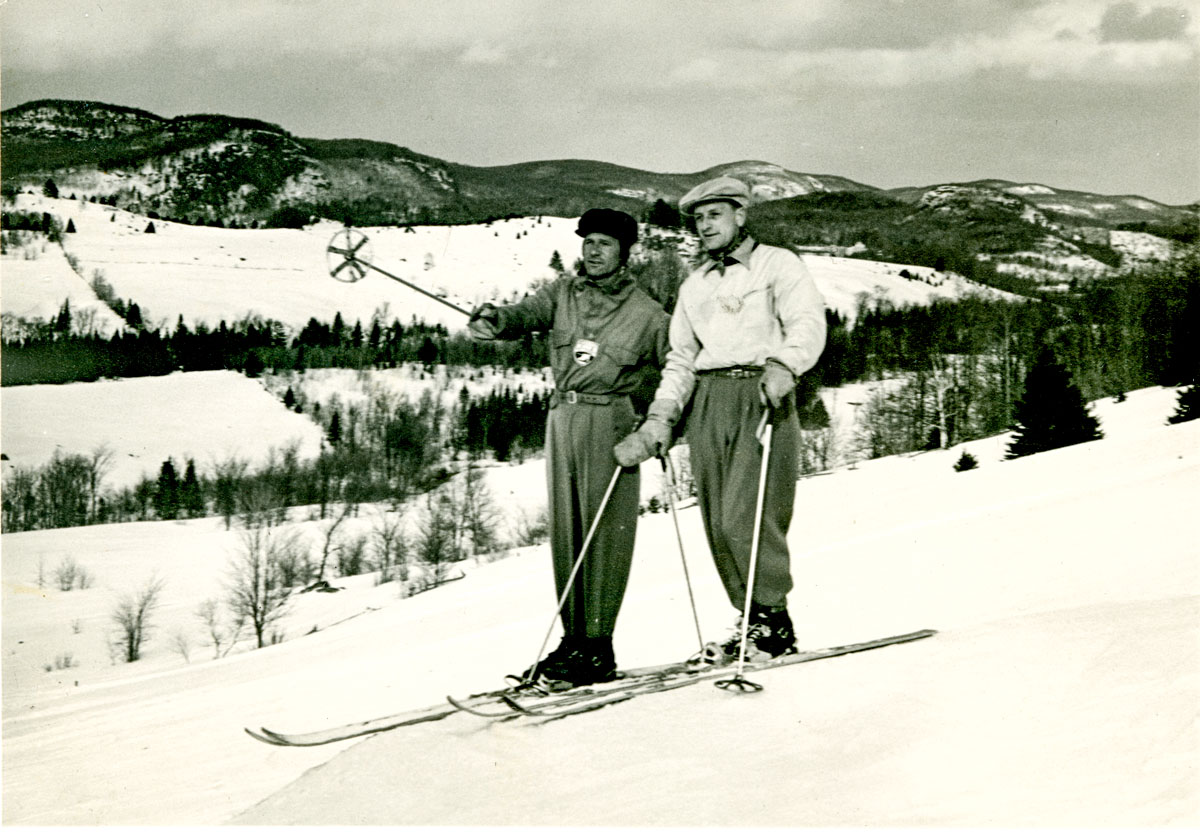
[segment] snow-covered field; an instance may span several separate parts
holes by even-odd
[[[490,563],[466,563],[466,579],[408,599],[366,577],[336,581],[342,592],[297,596],[282,644],[212,660],[191,611],[218,591],[237,538],[217,518],[6,534],[3,542],[3,821],[7,824],[318,824],[654,826],[1193,826],[1200,823],[1200,553],[1191,522],[1200,481],[1200,422],[1165,426],[1176,392],[1153,388],[1095,404],[1105,440],[1003,463],[1003,438],[869,463],[800,481],[791,536],[796,580],[790,604],[804,646],[825,646],[931,627],[940,634],[923,642],[764,673],[760,695],[732,695],[703,684],[538,727],[490,723],[465,715],[368,739],[309,749],[269,748],[243,735],[243,725],[302,730],[371,717],[490,687],[530,662],[554,610],[547,549],[536,547]],[[696,640],[671,518],[661,514],[642,517],[633,574],[616,636],[618,659],[627,666],[677,658],[696,650]],[[104,640],[113,599],[156,573],[165,578],[164,603],[143,660],[131,665],[111,663]],[[705,638],[718,638],[733,618],[708,557],[695,508],[679,517]],[[38,562],[49,568],[68,554],[93,573],[94,587],[65,593],[37,586]],[[540,463],[495,470],[507,509],[542,492]],[[979,469],[955,474],[952,466],[964,449],[980,459]]]
[[[85,332],[92,329],[108,336],[124,325],[124,321],[99,299],[89,283],[72,269],[61,247],[48,242],[43,235],[31,236],[28,242],[5,253],[0,259],[0,311],[28,320],[54,320],[64,303],[68,303],[77,330]]]
[[[64,249],[76,258],[87,282],[99,271],[120,298],[137,302],[147,322],[173,327],[181,315],[187,324],[229,322],[253,313],[299,328],[312,317],[329,322],[339,310],[345,322],[368,321],[382,308],[386,320],[416,318],[458,329],[465,325],[463,315],[373,271],[356,284],[330,279],[327,249],[339,226],[325,221],[301,230],[230,230],[154,221],[155,233],[146,234],[147,218],[107,206],[22,193],[15,202],[19,210],[53,213],[65,224],[71,219],[78,231],[64,236]],[[556,251],[568,268],[580,254],[575,219],[544,217],[499,221],[485,225],[363,229],[370,241],[359,255],[387,272],[417,284],[466,309],[486,300],[512,301],[524,294],[534,281],[554,277],[549,262]],[[923,268],[847,258],[803,256],[829,307],[852,319],[860,296],[886,297],[894,304],[921,304],[974,291],[1000,294],[955,275]],[[16,313],[30,308],[30,265],[11,269],[8,257],[0,265],[0,310]],[[51,301],[55,314],[61,301]]]
[[[170,457],[181,472],[188,457],[195,460],[199,473],[210,471],[214,464],[236,458],[257,469],[271,453],[294,443],[302,460],[317,456],[323,431],[313,420],[289,410],[259,382],[232,371],[207,371],[192,373],[86,383],[5,387],[0,398],[0,445],[6,457],[2,468],[6,475],[13,467],[41,468],[57,453],[89,456],[101,447],[111,452],[111,468],[103,482],[117,489],[134,485],[143,477],[155,477],[164,461]]]

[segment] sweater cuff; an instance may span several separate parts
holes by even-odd
[[[678,403],[671,399],[655,399],[649,407],[647,411],[647,419],[656,419],[672,426],[678,421],[681,411]]]
[[[786,364],[782,360],[772,357],[765,360],[764,365],[770,366],[773,365],[785,370],[791,374],[794,380],[798,380],[798,375]]]

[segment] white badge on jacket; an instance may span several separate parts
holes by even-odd
[[[577,364],[584,366],[588,365],[598,354],[599,347],[597,343],[591,340],[585,339],[579,339],[574,346],[574,358]]]

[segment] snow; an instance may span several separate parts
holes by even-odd
[[[19,210],[47,212],[76,224],[77,232],[64,237],[64,245],[89,281],[98,270],[120,298],[137,302],[147,322],[173,327],[180,316],[190,327],[202,322],[212,327],[254,313],[299,329],[312,317],[329,322],[338,310],[346,322],[370,322],[377,312],[406,323],[414,317],[460,330],[466,323],[460,313],[372,270],[361,282],[349,283],[330,279],[327,250],[339,226],[326,220],[303,229],[237,230],[191,226],[155,219],[155,234],[146,234],[147,218],[102,205],[22,193],[15,202]],[[575,219],[546,217],[513,219],[478,225],[362,229],[369,242],[358,256],[389,273],[416,284],[465,309],[488,300],[511,302],[525,294],[534,282],[555,277],[549,263],[555,251],[569,268],[580,252]],[[828,306],[851,321],[861,295],[888,299],[894,304],[922,304],[971,292],[1005,295],[959,276],[926,268],[847,258],[803,255]],[[3,275],[3,298],[9,294],[9,278]]]
[[[1105,206],[1095,206],[1091,207],[1084,205],[1079,205],[1071,203],[1058,203],[1042,202],[1038,205],[1042,211],[1053,211],[1065,214],[1072,214],[1090,217],[1097,216],[1097,211],[1093,208],[1102,208]]]
[[[243,725],[302,731],[394,712],[498,685],[503,674],[528,666],[554,611],[546,546],[464,565],[465,579],[407,599],[368,576],[335,581],[344,591],[297,596],[281,644],[212,660],[191,610],[219,590],[238,537],[218,519],[142,523],[12,534],[3,538],[3,822],[15,825],[328,824],[638,826],[1155,826],[1200,824],[1200,642],[1200,562],[1191,522],[1200,475],[1200,421],[1167,426],[1176,391],[1152,388],[1093,404],[1106,439],[1003,463],[1004,437],[871,462],[800,480],[790,540],[796,581],[790,604],[804,646],[821,647],[932,627],[940,633],[920,642],[760,674],[761,694],[736,696],[702,684],[537,727],[465,716],[309,750],[267,747],[241,734]],[[614,642],[622,665],[677,659],[695,650],[696,638],[671,517],[643,515],[631,581]],[[143,660],[129,665],[110,662],[104,640],[112,600],[154,574],[167,578],[164,600]],[[709,560],[696,508],[685,508],[678,517],[705,638],[719,638],[733,616]],[[39,563],[48,571],[68,553],[95,575],[93,588],[66,593],[36,584]],[[490,469],[531,501],[543,490],[540,463]],[[965,449],[980,459],[979,469],[955,474],[952,464]],[[171,646],[180,632],[191,640],[190,663]],[[53,661],[69,652],[71,667],[53,670]],[[320,522],[298,522],[314,535]]]
[[[1155,235],[1141,232],[1123,231],[1113,230],[1110,234],[1110,243],[1113,248],[1118,251],[1127,262],[1137,263],[1151,261],[1165,261],[1170,259],[1173,248],[1171,242]]]
[[[895,264],[853,258],[801,255],[825,301],[827,307],[836,311],[848,322],[853,321],[860,298],[865,297],[874,304],[883,299],[895,307],[926,305],[936,300],[945,300],[976,294],[997,298],[1014,298],[1015,296],[968,280],[954,273],[937,271],[930,267]]]
[[[15,247],[0,257],[0,274],[2,278],[2,293],[0,297],[0,312],[28,319],[55,320],[64,302],[68,302],[76,332],[84,320],[92,321],[95,331],[108,336],[125,323],[98,298],[89,283],[73,271],[61,248],[47,242],[45,236],[37,235],[21,246]]]
[[[1038,184],[1025,184],[1008,187],[1003,189],[1005,192],[1019,196],[1050,195],[1057,193],[1054,188]]]
[[[231,371],[208,371],[87,383],[4,387],[0,425],[0,444],[7,459],[2,463],[5,475],[15,467],[40,468],[56,454],[90,456],[99,449],[107,449],[113,455],[105,484],[118,488],[133,486],[144,477],[156,477],[164,460],[172,457],[181,476],[188,457],[195,460],[199,471],[210,470],[212,465],[236,458],[257,469],[269,455],[295,443],[301,460],[318,455],[323,431],[315,422],[286,408],[279,399],[266,392],[262,383]]]
[[[17,209],[52,213],[64,223],[73,218],[78,232],[64,236],[64,249],[78,259],[86,276],[100,269],[119,297],[136,301],[147,321],[173,326],[180,315],[191,326],[201,322],[213,326],[251,313],[271,318],[298,329],[312,317],[330,321],[337,310],[347,322],[369,322],[380,307],[406,324],[412,317],[461,329],[465,323],[461,314],[373,271],[365,282],[347,283],[330,279],[326,250],[339,226],[326,220],[303,229],[242,230],[192,226],[155,219],[153,234],[146,234],[147,218],[106,206],[25,194],[17,197]],[[390,273],[436,292],[458,293],[447,299],[465,306],[491,299],[510,300],[523,294],[534,280],[554,277],[548,263],[556,250],[568,264],[579,251],[574,221],[560,218],[521,218],[484,225],[369,229],[371,262]]]
[[[856,463],[847,455],[858,403],[884,381],[822,392],[842,452],[837,470],[799,481],[791,540],[796,581],[790,604],[803,647],[824,647],[932,627],[940,634],[922,642],[761,674],[762,694],[737,697],[703,684],[534,728],[461,716],[376,737],[309,749],[275,749],[247,738],[242,726],[304,731],[441,702],[444,695],[490,689],[531,662],[552,617],[554,600],[546,545],[463,562],[464,579],[412,597],[370,575],[335,580],[341,592],[298,594],[279,626],[284,642],[256,651],[244,642],[217,659],[194,612],[200,603],[221,596],[241,540],[219,517],[5,534],[0,544],[4,824],[15,825],[329,824],[639,826],[1152,826],[1200,824],[1200,642],[1200,562],[1191,522],[1200,475],[1200,421],[1167,427],[1177,391],[1155,388],[1092,404],[1105,440],[1006,462],[1004,435],[937,451]],[[301,230],[222,230],[155,221],[96,204],[22,195],[17,208],[51,212],[78,227],[63,243],[86,277],[79,278],[56,247],[0,261],[1,311],[48,318],[70,297],[73,312],[95,302],[87,282],[98,272],[152,321],[230,321],[252,311],[300,327],[310,318],[418,317],[461,328],[461,316],[376,273],[353,285],[328,279],[326,248],[337,227],[327,222]],[[206,467],[233,455],[259,466],[273,450],[298,442],[302,458],[317,453],[320,429],[279,402],[295,374],[252,380],[226,371],[70,385],[4,388],[0,438],[6,466],[39,466],[55,454],[112,450],[109,485],[130,485],[171,457]],[[527,218],[477,226],[367,229],[374,263],[464,304],[517,297],[544,276],[554,250],[570,265],[579,249],[572,219]],[[615,638],[620,663],[630,666],[680,659],[698,647],[673,522],[665,513],[641,517],[633,573]],[[830,306],[850,318],[861,295],[898,304],[981,290],[950,274],[854,259],[804,256]],[[415,397],[430,389],[449,403],[464,384],[477,393],[496,383],[544,390],[544,373],[478,376],[399,368],[385,371],[320,370],[303,375],[306,396],[351,402],[373,388]],[[696,508],[688,504],[678,517],[704,638],[721,637],[734,616],[713,570]],[[111,613],[116,600],[158,576],[165,584],[142,660],[126,665],[110,656]],[[486,482],[510,526],[546,505],[543,463],[536,460],[486,468]],[[93,578],[88,589],[56,590],[54,572],[71,558]],[[290,526],[316,543],[330,525],[298,507]],[[365,505],[346,533],[367,535],[387,507]],[[643,500],[662,487],[656,464],[643,465]],[[953,472],[964,450],[980,461],[975,471]]]

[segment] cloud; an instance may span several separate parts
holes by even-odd
[[[1109,7],[1105,12],[1099,27],[1101,43],[1137,42],[1181,39],[1185,37],[1189,18],[1187,11],[1180,7],[1157,6],[1142,14],[1134,2],[1119,2]]]

